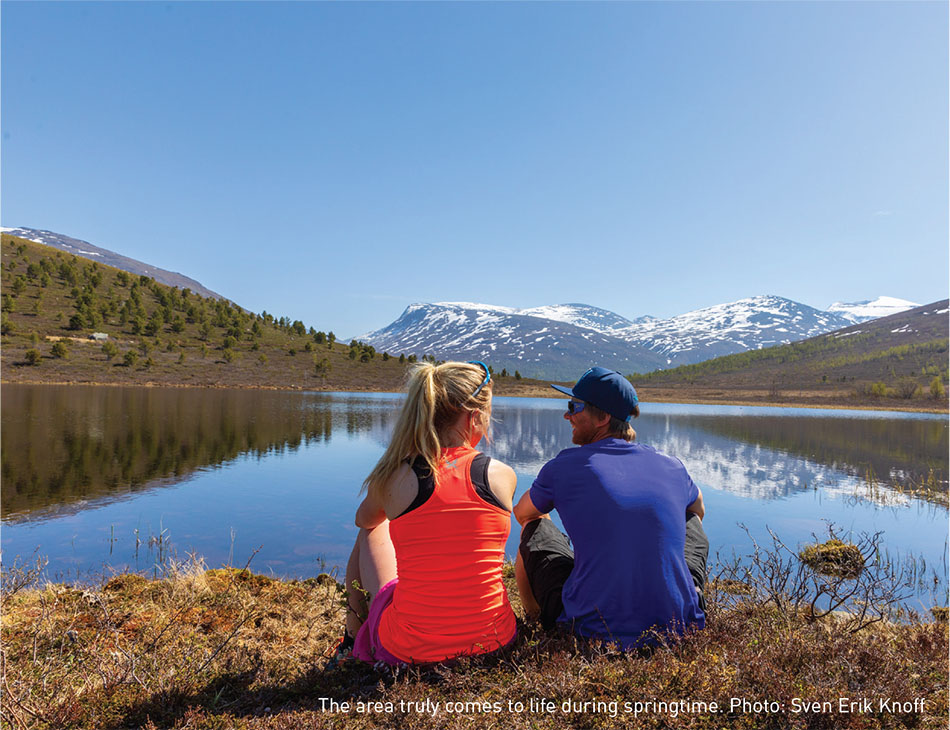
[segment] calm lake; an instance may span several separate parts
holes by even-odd
[[[123,567],[151,574],[164,559],[196,553],[212,568],[228,563],[242,567],[253,555],[252,569],[285,577],[307,577],[344,564],[356,533],[353,519],[361,483],[383,451],[401,401],[401,395],[181,389],[3,385],[2,390],[2,551],[6,564],[37,551],[49,560],[48,575],[53,580],[91,580]],[[914,561],[924,576],[916,608],[947,603],[948,509],[901,491],[924,482],[946,491],[948,474],[948,426],[946,416],[882,412],[656,404],[645,404],[635,425],[639,441],[681,459],[704,494],[712,556],[745,555],[754,540],[767,540],[769,528],[791,547],[827,537],[829,522],[843,535],[880,532],[888,557]],[[493,441],[482,449],[513,466],[519,477],[518,496],[527,489],[541,465],[571,444],[563,400],[495,398]],[[518,532],[514,523],[507,554],[515,556]]]

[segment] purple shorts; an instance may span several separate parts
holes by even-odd
[[[381,644],[378,631],[380,621],[384,611],[392,602],[394,593],[398,578],[386,583],[371,600],[368,617],[358,631],[352,652],[353,656],[363,661],[371,663],[383,662],[389,665],[394,666],[407,663],[388,652]]]

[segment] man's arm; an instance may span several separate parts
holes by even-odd
[[[687,506],[686,511],[694,513],[702,520],[705,514],[705,509],[701,490],[697,488],[698,496],[694,502]]]
[[[547,517],[545,513],[540,512],[536,507],[530,497],[530,488],[522,496],[513,511],[515,517],[522,526],[535,519]]]

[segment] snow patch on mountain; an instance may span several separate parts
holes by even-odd
[[[880,296],[875,299],[849,303],[835,302],[829,307],[827,311],[839,314],[854,323],[858,323],[898,313],[921,306],[922,305],[898,298],[884,296]]]

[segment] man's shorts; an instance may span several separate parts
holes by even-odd
[[[519,549],[532,592],[540,608],[539,620],[545,630],[553,629],[563,610],[562,595],[563,587],[574,566],[574,554],[567,537],[548,519],[537,519],[524,526]],[[686,525],[685,559],[693,581],[698,590],[700,608],[705,611],[704,591],[706,580],[706,563],[710,544],[702,526],[702,522],[697,515],[688,512]]]

